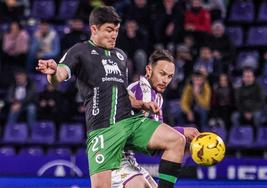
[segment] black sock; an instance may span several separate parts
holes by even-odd
[[[159,179],[158,188],[173,188],[175,183],[176,183],[177,177],[179,176],[181,169],[181,165],[182,164],[169,161],[162,159],[161,159],[159,167]]]

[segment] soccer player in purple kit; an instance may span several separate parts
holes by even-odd
[[[163,122],[162,108],[163,102],[163,98],[162,94],[165,90],[169,83],[170,83],[175,72],[174,59],[168,50],[155,50],[149,59],[149,63],[146,67],[146,76],[140,76],[139,80],[129,85],[127,89],[130,97],[145,102],[154,102],[158,105],[160,109],[159,113],[152,113],[148,111],[141,111],[145,116],[160,122]],[[126,150],[123,154],[123,158],[119,169],[112,171],[112,188],[134,188],[138,187],[143,188],[154,188],[159,187],[155,181],[147,171],[136,162],[133,151],[128,151]],[[183,134],[189,141],[199,134],[198,129],[191,127],[173,127],[178,131]]]

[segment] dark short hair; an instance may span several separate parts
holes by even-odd
[[[100,26],[106,23],[112,23],[116,25],[120,23],[121,22],[121,18],[120,17],[112,6],[101,6],[103,7],[98,7],[94,9],[91,13],[89,17],[89,24],[92,25],[98,25]]]
[[[149,64],[153,65],[152,66],[157,64],[158,61],[163,60],[170,61],[168,62],[174,63],[174,58],[168,50],[160,49],[159,50],[155,50],[151,55],[149,58]]]

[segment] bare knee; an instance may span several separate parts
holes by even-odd
[[[186,142],[186,140],[185,136],[177,132],[178,133],[174,133],[171,135],[172,137],[170,144],[168,144],[169,149],[175,148],[176,149],[180,150],[184,150]]]

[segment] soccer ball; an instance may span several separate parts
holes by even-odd
[[[201,133],[191,141],[190,148],[191,155],[194,162],[200,165],[209,166],[214,165],[220,162],[224,157],[226,148],[224,143],[222,139],[217,135],[213,133],[209,132],[204,132],[202,133]]]

